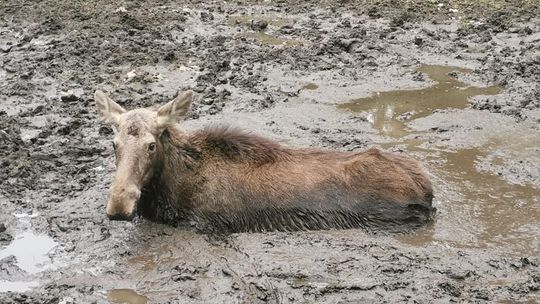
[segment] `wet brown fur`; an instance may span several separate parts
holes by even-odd
[[[429,220],[432,213],[432,189],[429,180],[417,162],[404,157],[372,149],[362,152],[337,152],[314,149],[295,149],[283,146],[277,142],[227,127],[214,127],[188,134],[170,126],[158,139],[157,166],[149,183],[143,187],[138,209],[139,214],[152,220],[175,224],[188,220],[197,222],[201,229],[236,232],[247,231],[296,230],[362,227],[366,228],[420,225]]]

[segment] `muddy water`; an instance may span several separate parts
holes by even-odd
[[[265,33],[261,32],[250,32],[246,33],[243,33],[239,35],[241,37],[253,39],[261,43],[269,45],[296,45],[302,43],[298,40],[290,39],[278,37]]]
[[[57,244],[53,239],[48,236],[35,234],[29,230],[16,236],[12,242],[4,248],[0,249],[0,260],[11,256],[15,257],[17,267],[29,274],[34,275],[46,269],[51,267],[51,261],[48,254]],[[16,280],[0,280],[0,292],[25,292],[39,286],[39,282],[35,280],[22,281]]]
[[[367,112],[369,121],[382,133],[393,139],[390,143],[384,144],[384,148],[403,147],[408,151],[421,155],[423,161],[438,178],[435,185],[436,199],[440,212],[435,224],[417,233],[400,237],[403,242],[419,246],[431,243],[445,244],[457,247],[472,247],[479,248],[500,247],[517,254],[540,254],[540,241],[537,236],[540,231],[540,189],[533,185],[524,185],[510,184],[500,177],[489,172],[479,172],[478,167],[479,160],[488,156],[491,151],[503,149],[510,152],[534,153],[535,143],[540,142],[540,138],[534,135],[530,138],[522,134],[499,134],[494,129],[489,141],[480,147],[452,150],[432,146],[423,141],[421,132],[414,132],[406,124],[415,119],[428,116],[437,109],[464,108],[468,107],[468,98],[477,95],[493,95],[502,92],[498,86],[480,87],[469,86],[448,74],[452,72],[469,73],[467,69],[444,66],[432,66],[424,65],[417,70],[426,74],[435,84],[424,89],[381,92],[369,97],[357,99],[338,107],[360,112]]]
[[[37,273],[41,271],[50,263],[50,259],[47,254],[58,244],[49,237],[42,235],[37,235],[28,231],[19,235],[6,247],[0,250],[0,259],[14,255],[17,261],[17,266],[23,270],[31,274]]]
[[[39,283],[35,281],[31,281],[27,282],[23,281],[4,281],[0,280],[0,293],[5,292],[25,292],[30,290],[35,287],[39,286]]]
[[[148,302],[148,298],[139,294],[131,289],[115,289],[107,292],[107,300],[112,303],[133,304],[144,304]]]
[[[275,29],[285,26],[290,26],[294,24],[294,20],[270,15],[235,15],[228,18],[227,23],[230,26],[237,26],[239,25],[248,26],[254,22],[266,22],[271,27]],[[253,32],[244,32],[239,34],[238,37],[252,39],[263,44],[275,46],[282,45],[288,45],[288,46],[301,44],[301,40],[290,39],[277,36],[266,32],[255,31]]]
[[[532,185],[510,184],[497,175],[479,171],[476,165],[480,158],[485,157],[491,149],[501,146],[493,142],[480,147],[453,151],[421,148],[411,141],[406,140],[407,150],[414,151],[426,156],[424,162],[429,164],[430,171],[434,173],[442,180],[444,184],[434,186],[437,192],[437,200],[441,211],[434,226],[428,228],[417,234],[406,235],[400,238],[404,242],[416,245],[423,245],[431,242],[446,243],[456,247],[470,247],[485,248],[494,247],[505,248],[516,254],[536,254],[540,253],[539,233],[540,205],[539,189]]]
[[[309,83],[305,84],[302,88],[304,90],[316,90],[320,87],[317,84],[313,83]]]
[[[469,73],[468,69],[447,66],[429,65],[423,65],[417,70],[428,75],[430,79],[437,83],[426,88],[414,90],[405,90],[378,92],[372,96],[353,100],[339,106],[356,112],[367,112],[369,121],[380,131],[390,136],[397,137],[408,135],[410,131],[405,125],[406,121],[430,115],[434,110],[450,108],[465,108],[469,105],[468,98],[479,95],[495,95],[502,91],[499,86],[481,87],[469,86],[448,74],[452,72]]]
[[[273,15],[234,15],[228,17],[227,24],[231,26],[236,25],[248,25],[256,21],[262,21],[267,22],[269,26],[281,27],[291,25],[294,23],[294,20]]]

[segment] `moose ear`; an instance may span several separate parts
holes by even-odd
[[[193,92],[190,90],[183,93],[179,93],[178,96],[166,104],[160,107],[157,112],[157,125],[158,129],[163,130],[170,126],[175,124],[179,121],[184,118],[190,107],[192,100]]]
[[[119,117],[121,114],[126,112],[126,110],[115,102],[103,92],[99,90],[97,90],[94,95],[94,99],[99,113],[104,121],[111,124],[118,126],[119,122]]]

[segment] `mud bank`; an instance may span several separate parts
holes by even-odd
[[[246,303],[481,302],[537,302],[540,298],[540,221],[540,127],[540,60],[540,24],[534,6],[482,2],[482,10],[454,1],[399,8],[390,1],[372,5],[337,4],[333,2],[245,4],[241,3],[109,2],[96,3],[44,1],[22,4],[14,0],[0,3],[0,292],[1,303]],[[434,181],[438,213],[435,223],[413,234],[370,234],[360,230],[250,234],[223,236],[201,235],[188,228],[170,228],[140,219],[132,223],[108,222],[103,208],[114,171],[111,128],[99,124],[91,96],[96,88],[106,90],[127,109],[169,101],[179,89],[193,89],[198,95],[185,128],[194,129],[212,123],[227,123],[298,146],[318,146],[343,150],[363,149],[375,145],[422,160]],[[403,107],[400,101],[413,102],[421,92],[434,97]],[[438,74],[421,66],[452,66]],[[31,241],[33,256],[16,248]]]

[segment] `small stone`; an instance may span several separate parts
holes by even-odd
[[[174,52],[170,52],[168,53],[164,56],[164,60],[170,62],[175,60],[176,58],[176,56]]]
[[[135,77],[136,75],[137,77],[136,71],[134,70],[131,71],[126,74],[128,80]]]
[[[208,114],[213,115],[214,115],[220,112],[221,109],[214,105],[212,106],[208,109]]]
[[[458,72],[454,71],[450,72],[447,74],[447,75],[455,79],[458,79],[459,77],[459,76]]]
[[[280,33],[285,34],[289,34],[293,33],[294,29],[291,25],[285,25],[283,26],[279,29],[279,31]]]
[[[490,291],[488,290],[478,290],[475,295],[476,298],[479,299],[485,300],[487,301],[492,299],[492,295]]]
[[[206,12],[202,12],[201,11],[200,16],[201,21],[206,22],[211,21],[209,20],[214,20],[214,17],[212,13]]]
[[[192,88],[193,91],[197,93],[203,93],[205,90],[207,86],[203,84],[199,84]]]
[[[200,103],[204,105],[211,105],[213,104],[215,100],[212,98],[205,98],[201,100]]]
[[[425,77],[423,73],[419,71],[418,71],[414,73],[413,74],[413,80],[416,81],[425,81]]]
[[[268,22],[263,20],[252,20],[250,26],[251,29],[255,31],[262,31],[266,29],[268,25]]]
[[[11,44],[4,43],[0,44],[0,51],[4,53],[8,53],[12,48],[13,45]]]
[[[530,27],[526,26],[527,27],[522,28],[519,30],[519,34],[524,35],[530,35],[534,32],[533,31]]]
[[[69,91],[61,92],[61,97],[60,97],[62,101],[67,102],[71,101],[75,101],[79,99],[72,90],[67,90]]]

